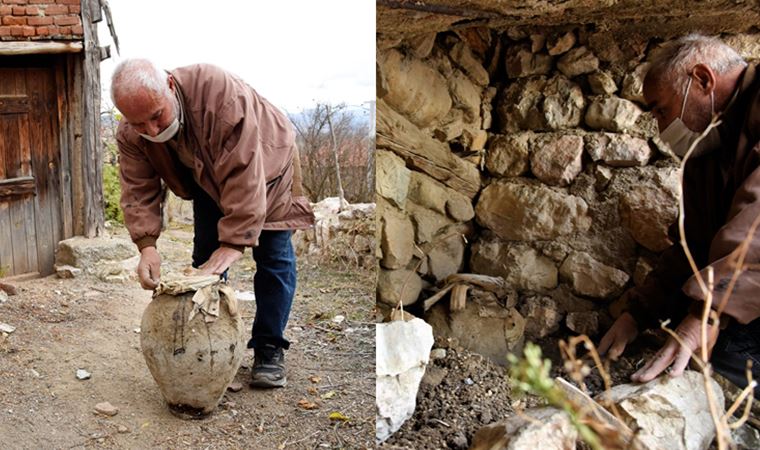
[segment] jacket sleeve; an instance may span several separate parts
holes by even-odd
[[[244,246],[257,246],[259,236],[265,222],[267,209],[266,188],[266,177],[263,161],[265,144],[261,139],[255,113],[245,100],[238,98],[226,104],[219,114],[216,125],[217,128],[211,136],[211,147],[217,149],[213,170],[215,177],[219,182],[220,205],[223,216],[217,225],[220,244],[240,249]]]
[[[710,247],[710,259],[714,274],[713,307],[717,309],[718,305],[726,298],[724,313],[733,317],[738,321],[745,324],[760,316],[760,272],[757,266],[760,261],[760,237],[754,227],[756,221],[760,222],[760,168],[755,168],[745,180],[733,198],[727,221],[712,240]],[[683,287],[683,291],[690,297],[704,302],[705,296],[698,283],[696,276],[691,276]],[[731,280],[735,273],[738,277],[732,290],[728,291]],[[703,268],[701,274],[706,284],[708,268]],[[739,271],[738,258],[744,253],[744,261]]]
[[[121,199],[120,203],[124,214],[125,225],[130,234],[131,238],[140,250],[148,246],[155,246],[161,230],[161,183],[160,178],[150,163],[138,149],[121,139],[117,139],[119,153],[121,192]]]

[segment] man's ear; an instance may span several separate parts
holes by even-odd
[[[701,63],[694,66],[691,74],[694,78],[696,87],[706,93],[712,92],[715,88],[716,82],[716,78],[715,74],[710,67]]]
[[[172,74],[168,74],[167,79],[168,84],[169,88],[172,92],[173,94],[175,87],[175,82],[173,77]]]

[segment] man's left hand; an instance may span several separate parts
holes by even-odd
[[[200,270],[199,275],[210,275],[208,274],[221,275],[226,270],[243,255],[243,253],[231,247],[220,247],[212,254],[208,261],[199,267]]]
[[[647,364],[632,375],[631,380],[638,382],[645,383],[655,378],[667,368],[672,365],[670,373],[672,377],[680,376],[688,364],[692,353],[699,352],[701,345],[701,320],[689,313],[674,331],[682,340],[683,346],[671,336],[660,350]],[[708,325],[707,334],[708,355],[716,341],[717,333],[713,336],[713,326]]]

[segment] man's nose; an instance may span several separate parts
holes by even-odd
[[[151,136],[155,136],[159,134],[160,130],[157,123],[155,122],[147,122],[145,126],[145,134],[147,134]]]

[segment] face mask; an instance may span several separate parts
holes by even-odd
[[[720,147],[720,136],[717,127],[713,127],[707,135],[701,138],[701,133],[693,131],[686,126],[682,120],[692,80],[691,76],[688,81],[680,115],[681,116],[673,120],[670,124],[660,135],[660,139],[665,143],[669,144],[674,153],[680,157],[684,157],[693,144],[697,141],[696,147],[692,153],[692,156],[699,156]],[[714,114],[714,92],[711,92],[711,118]]]
[[[149,141],[156,143],[162,143],[166,142],[171,139],[176,135],[178,131],[180,126],[178,118],[175,114],[174,120],[162,131],[158,135],[154,136],[143,134],[138,134],[143,138]]]

